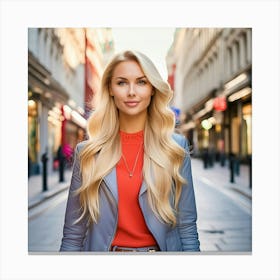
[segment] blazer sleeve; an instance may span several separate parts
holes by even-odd
[[[180,136],[180,144],[185,150],[185,157],[181,171],[181,175],[183,176],[186,181],[186,184],[182,186],[182,192],[180,197],[178,211],[179,209],[178,218],[178,229],[183,251],[200,251],[200,243],[198,238],[197,225],[196,223],[197,219],[197,214],[195,197],[193,185],[191,165],[191,162],[189,153],[188,142],[184,136]]]
[[[60,248],[60,251],[80,251],[82,250],[87,228],[87,219],[83,219],[76,223],[75,222],[80,216],[81,212],[80,211],[80,207],[79,196],[75,195],[75,191],[81,186],[81,180],[80,167],[79,152],[84,143],[80,143],[76,146],[75,150],[73,168],[71,180],[66,208],[64,224],[63,231],[63,236]]]

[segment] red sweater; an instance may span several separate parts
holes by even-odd
[[[122,154],[123,156],[117,165],[116,169],[117,173],[118,193],[118,225],[115,237],[112,243],[114,245],[129,247],[142,247],[156,245],[156,242],[154,238],[147,227],[138,201],[138,197],[143,178],[142,173],[144,150],[143,141],[144,139],[144,135],[143,131],[135,133],[127,133],[120,131]],[[132,172],[134,165],[135,163],[135,169],[132,177],[129,177],[129,172],[126,167]],[[138,154],[138,159],[136,160]],[[126,159],[127,167],[125,161]]]

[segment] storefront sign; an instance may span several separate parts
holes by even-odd
[[[224,96],[218,96],[220,97],[216,97],[214,100],[214,103],[213,104],[214,110],[219,111],[225,111],[227,108],[226,97]]]

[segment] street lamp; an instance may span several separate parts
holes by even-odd
[[[208,130],[212,128],[212,123],[207,119],[206,119],[202,121],[201,124],[202,128],[206,130]]]

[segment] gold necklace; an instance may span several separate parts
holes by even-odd
[[[131,171],[129,168],[127,162],[123,154],[122,155],[123,160],[125,164],[125,166],[129,174],[129,178],[132,178],[133,177],[136,166],[140,153],[141,147],[142,147],[142,143],[141,143],[136,157],[133,168]]]

